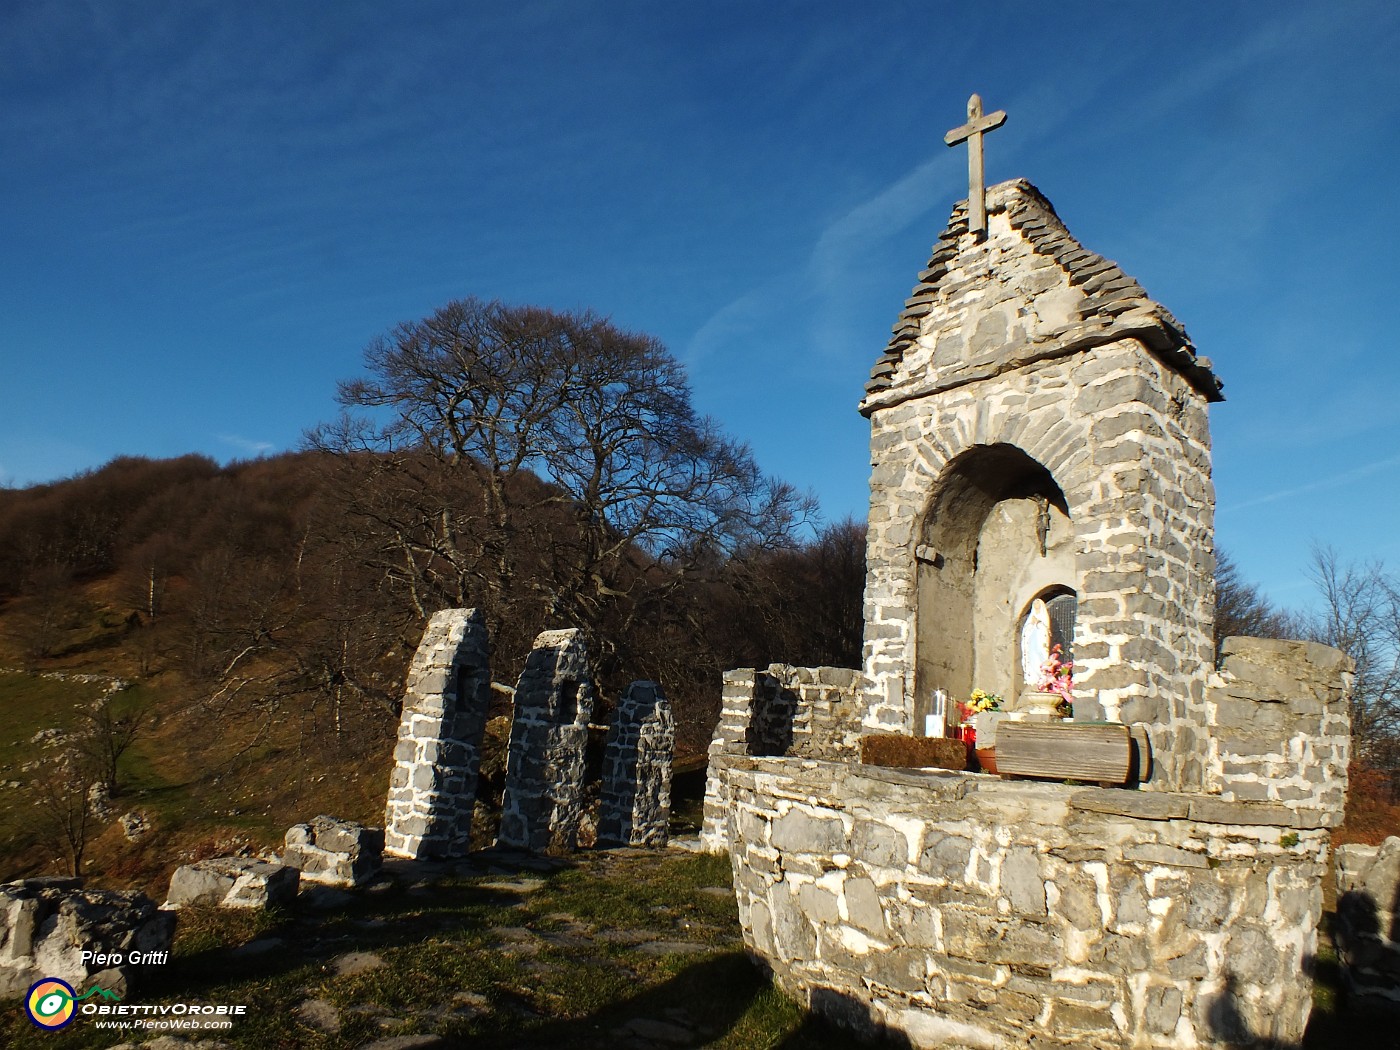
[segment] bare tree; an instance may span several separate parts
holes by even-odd
[[[269,735],[294,733],[298,745],[327,734],[339,739],[349,732],[373,734],[394,721],[401,670],[393,657],[405,642],[405,610],[388,601],[372,575],[362,572],[357,552],[337,534],[332,522],[311,524],[282,558],[241,553],[224,546],[198,559],[184,591],[184,639],[180,649],[187,675],[207,688],[202,702],[223,752],[236,758]],[[244,740],[226,738],[233,726],[242,727]]]
[[[1400,777],[1400,584],[1381,562],[1345,563],[1332,548],[1315,545],[1310,573],[1322,600],[1321,608],[1303,621],[1308,637],[1346,652],[1356,664],[1351,709],[1354,752],[1360,761],[1386,773],[1393,779]]]
[[[126,554],[120,578],[122,600],[138,613],[146,626],[154,627],[164,613],[176,554],[169,539],[163,535],[148,540]]]
[[[770,662],[858,667],[862,657],[866,524],[848,519],[822,527],[813,538],[790,549],[734,560],[723,575],[728,589],[710,596],[712,608],[703,634],[717,645],[725,666],[763,666]]]
[[[84,761],[81,766],[105,789],[106,796],[114,798],[120,794],[119,761],[146,726],[149,711],[134,703],[118,704],[114,694],[110,692],[80,710],[78,725],[71,738]]]
[[[71,589],[72,571],[67,564],[49,563],[32,569],[27,579],[26,594],[7,618],[9,633],[18,645],[27,665],[34,666],[57,652],[78,610],[78,604]]]
[[[37,812],[36,822],[55,861],[66,867],[69,874],[77,876],[81,875],[88,840],[94,824],[90,803],[90,790],[97,780],[82,754],[72,749],[67,749],[54,760],[44,762],[31,782],[32,799]]]
[[[1224,550],[1217,550],[1215,575],[1216,595],[1214,638],[1217,653],[1225,638],[1236,636],[1267,638],[1284,638],[1298,633],[1299,627],[1294,617],[1286,611],[1277,609],[1261,592],[1258,586],[1245,580],[1236,564]]]
[[[403,588],[423,618],[441,605],[485,605],[500,618],[567,623],[594,629],[602,646],[627,635],[634,619],[647,614],[650,597],[741,550],[787,544],[795,523],[811,511],[811,500],[761,473],[747,447],[723,436],[714,422],[695,413],[681,365],[653,338],[623,331],[590,313],[559,313],[467,299],[451,302],[423,321],[405,324],[370,345],[365,355],[368,377],[340,384],[340,400],[350,412],[308,434],[308,443],[359,470],[368,481],[340,489],[351,496],[350,512],[382,536],[383,569]]]

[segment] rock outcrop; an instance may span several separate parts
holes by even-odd
[[[22,996],[33,983],[47,976],[62,979],[81,992],[95,985],[122,995],[142,970],[167,961],[177,917],[137,891],[83,890],[81,878],[37,878],[0,885],[0,997]]]

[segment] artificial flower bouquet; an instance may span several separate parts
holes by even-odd
[[[1042,666],[1042,680],[1039,687],[1041,691],[1055,694],[1060,697],[1056,712],[1063,718],[1073,717],[1073,662],[1063,660],[1062,647],[1057,644],[1051,647],[1048,661]]]

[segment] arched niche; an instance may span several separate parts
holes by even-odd
[[[965,700],[976,687],[1012,700],[1022,691],[1019,633],[1024,612],[1035,598],[1076,592],[1073,528],[1065,495],[1049,471],[1019,448],[1004,443],[974,447],[951,461],[937,481],[922,517],[916,544],[917,614],[915,642],[915,725],[921,727],[935,689],[943,689],[953,702]]]

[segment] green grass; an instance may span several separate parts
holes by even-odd
[[[486,873],[464,868],[420,886],[414,874],[400,874],[384,889],[357,892],[342,909],[317,913],[301,902],[291,911],[267,913],[200,908],[183,910],[172,961],[126,999],[128,1003],[171,1004],[179,1002],[245,1004],[249,1012],[231,1030],[204,1034],[239,1047],[345,1050],[385,1036],[436,1032],[453,1044],[489,1050],[568,1047],[614,1047],[626,1040],[629,1025],[680,1025],[694,1033],[694,1044],[730,1048],[850,1046],[850,1039],[816,1024],[772,985],[744,954],[733,896],[701,891],[730,885],[727,857],[626,851],[575,855],[551,872]],[[22,1048],[93,1048],[160,1035],[99,1029],[85,1016],[60,1033],[39,1032],[18,1011],[0,1023],[0,1045]],[[324,1032],[300,1017],[299,1005],[316,998],[334,1006],[342,1023],[339,1032]],[[349,952],[372,952],[384,965],[361,973],[337,975],[333,961]],[[280,942],[272,952],[249,955],[235,949],[271,939]],[[645,943],[702,945],[702,950],[666,953]],[[540,887],[521,893],[488,885],[516,880]]]
[[[45,749],[29,741],[40,731],[52,727],[67,728],[72,724],[75,710],[79,705],[92,702],[102,694],[102,685],[95,683],[84,683],[47,679],[26,673],[0,672],[0,763],[0,779],[21,779],[18,768],[27,762],[43,757]]]
[[[0,673],[0,785],[16,781],[26,785],[32,776],[21,769],[26,764],[52,757],[57,751],[31,742],[36,733],[49,728],[67,729],[74,723],[74,711],[82,704],[90,703],[102,694],[102,685],[95,683],[82,683],[41,678],[27,673]],[[25,789],[0,788],[0,857],[16,854],[33,845],[36,835],[31,798]]]
[[[112,801],[111,816],[91,823],[83,872],[107,886],[132,886],[153,895],[162,894],[173,863],[217,848],[229,853],[237,845],[276,847],[288,826],[320,811],[369,822],[381,815],[387,770],[366,767],[359,752],[343,754],[318,741],[321,751],[304,751],[293,717],[265,728],[248,711],[210,712],[189,701],[179,678],[165,675],[135,683],[113,697],[116,712],[141,711],[146,715],[138,736],[119,761],[119,795]],[[38,730],[75,725],[77,709],[102,695],[103,684],[46,679],[22,672],[0,674],[0,880],[63,871],[56,830],[36,815],[31,772],[22,771],[23,764],[52,757],[58,752],[29,743]],[[154,832],[137,844],[127,843],[114,819],[130,809],[145,814]],[[387,758],[390,748],[383,740],[368,749],[360,738],[357,745]],[[241,750],[262,729],[264,737]]]
[[[36,772],[22,770],[25,763],[51,761],[62,749],[30,743],[37,732],[53,727],[68,731],[78,724],[78,709],[97,699],[103,693],[103,684],[50,679],[22,673],[0,673],[0,784],[17,781],[20,787],[0,789],[0,878],[36,871],[31,865],[48,851],[35,849],[46,838],[43,824],[35,819],[31,783]],[[155,716],[167,701],[160,688],[139,682],[114,695],[115,711],[120,715],[130,711],[145,711],[148,719],[139,736],[118,762],[120,794],[113,802],[114,814],[134,808],[146,810],[165,831],[206,823],[208,807],[190,792],[178,760],[172,763],[170,742],[161,734],[162,728]],[[91,846],[107,825],[97,820],[88,833]],[[91,864],[94,851],[90,848],[88,858]]]

